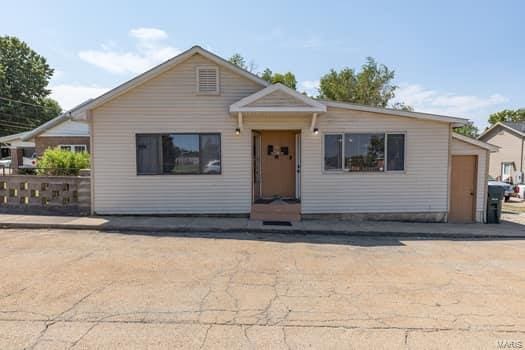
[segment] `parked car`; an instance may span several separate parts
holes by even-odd
[[[37,157],[36,159],[36,154],[34,154],[30,157],[23,157],[23,164],[19,167],[22,168],[31,169],[36,167]],[[11,157],[6,157],[8,158],[0,159],[0,167],[7,168],[11,168],[11,164],[12,162]]]
[[[0,159],[0,169],[1,167],[6,168],[10,168],[11,164],[11,158],[9,157],[5,157],[7,158]]]
[[[204,173],[209,174],[219,174],[221,170],[221,167],[220,160],[211,160],[213,161],[208,162],[204,169]]]
[[[499,181],[489,176],[488,179],[489,179],[488,184],[490,186],[499,186],[504,188],[504,194],[505,202],[509,201],[510,197],[513,196],[511,197],[517,196],[517,192],[515,191],[515,187],[511,184],[505,182]]]

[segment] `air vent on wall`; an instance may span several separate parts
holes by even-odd
[[[197,67],[197,92],[203,94],[219,94],[219,86],[218,67]]]

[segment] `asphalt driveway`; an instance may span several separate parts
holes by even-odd
[[[281,234],[229,234],[154,235],[48,230],[1,230],[0,238],[0,349],[79,349],[148,348],[152,349],[197,348],[338,349],[365,348],[376,349],[459,348],[496,349],[506,342],[525,343],[525,241],[515,240],[455,240],[377,239]]]

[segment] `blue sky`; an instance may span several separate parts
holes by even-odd
[[[145,1],[130,5],[131,1],[4,1],[1,6],[3,14],[0,23],[0,35],[14,35],[22,39],[47,59],[56,72],[51,84],[53,95],[64,108],[69,108],[87,98],[94,97],[169,57],[197,44],[227,58],[237,51],[256,64],[258,72],[269,66],[274,71],[293,71],[298,79],[300,89],[312,92],[321,76],[331,68],[359,67],[368,55],[396,71],[396,84],[400,86],[397,98],[413,106],[416,110],[471,118],[480,127],[485,126],[488,114],[506,108],[525,107],[525,29],[523,25],[524,1],[437,1],[430,3],[418,1],[266,1],[253,3],[245,1],[186,1],[179,4],[174,1]]]

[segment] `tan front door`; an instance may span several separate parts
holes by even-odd
[[[262,198],[269,198],[278,197],[289,198],[295,198],[295,167],[296,163],[295,140],[296,131],[261,131],[261,162]]]
[[[466,155],[464,156],[452,156],[451,189],[451,200],[449,214],[449,221],[461,223],[473,222],[475,219],[475,208],[477,163],[477,156]]]

